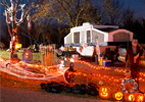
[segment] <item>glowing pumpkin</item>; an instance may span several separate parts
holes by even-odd
[[[118,92],[114,92],[112,95],[112,99],[119,101],[123,99],[123,93],[120,91],[116,91]]]
[[[110,94],[110,89],[107,87],[102,87],[104,86],[100,87],[99,92],[99,97],[103,99],[109,99],[111,95]]]
[[[135,100],[135,96],[132,94],[128,93],[124,95],[124,101],[127,102],[134,102]]]
[[[144,95],[141,93],[136,93],[134,94],[135,98],[135,102],[143,102],[144,100]]]

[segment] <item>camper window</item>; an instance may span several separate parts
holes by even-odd
[[[87,43],[90,43],[91,39],[90,31],[87,31]]]
[[[80,43],[80,40],[79,42],[80,38],[80,32],[75,32],[74,35],[74,43]]]

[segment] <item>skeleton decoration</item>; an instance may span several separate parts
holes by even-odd
[[[11,41],[10,45],[11,44],[10,46],[12,46],[11,51],[11,58],[12,60],[14,53],[15,55],[15,49],[17,41],[18,41],[17,36],[17,30],[20,25],[24,20],[26,18],[27,18],[29,31],[31,28],[31,19],[30,15],[28,15],[31,11],[32,9],[33,11],[34,7],[32,7],[28,9],[28,7],[27,7],[30,2],[30,0],[28,0],[27,4],[20,4],[21,0],[14,2],[14,0],[10,0],[10,6],[7,1],[4,0],[0,2],[1,4],[5,6],[5,13],[4,13],[6,17],[6,22],[8,26],[9,33],[11,37]],[[18,12],[21,13],[20,18],[17,17],[17,14]],[[10,25],[9,27],[10,23],[12,26],[12,31],[11,33]],[[35,0],[37,1],[39,0]]]
[[[28,27],[30,31],[31,28],[31,18],[29,14],[27,17]]]
[[[24,10],[25,4],[19,5],[20,8],[17,10],[16,9],[15,3],[13,2],[11,2],[11,7],[10,7],[5,10],[6,21],[9,25],[11,22],[15,22],[16,24],[16,26],[18,26],[23,22],[24,16]],[[16,18],[16,13],[19,11],[21,11],[21,15],[20,19]],[[15,15],[12,15],[13,12]],[[14,16],[14,17],[13,18],[13,16]]]

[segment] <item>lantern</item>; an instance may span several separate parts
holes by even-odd
[[[18,49],[22,47],[22,44],[16,43],[15,49],[17,50]]]
[[[135,100],[135,96],[132,94],[128,93],[124,95],[124,101],[129,102],[134,102]]]
[[[123,95],[122,91],[116,91],[118,92],[114,92],[112,95],[112,99],[119,101],[123,99]]]
[[[144,95],[141,93],[136,93],[134,94],[135,98],[135,102],[143,102],[144,100]]]
[[[110,97],[110,89],[107,87],[102,87],[104,86],[100,87],[99,92],[99,97],[103,99],[109,99]]]

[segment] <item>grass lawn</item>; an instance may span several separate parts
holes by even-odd
[[[5,59],[9,59],[11,54],[11,52],[3,51],[5,50],[0,50],[0,57],[4,58]],[[34,62],[40,60],[39,52],[37,53],[32,53],[33,55],[33,60]],[[18,58],[22,60],[22,54],[24,53],[20,52],[16,52],[17,55],[18,53]]]

